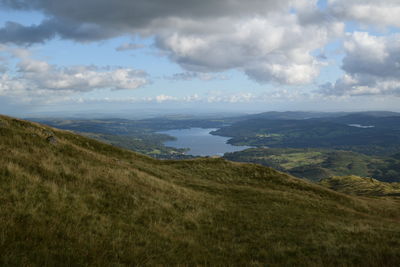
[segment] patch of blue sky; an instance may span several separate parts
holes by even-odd
[[[19,23],[26,26],[34,24],[40,24],[41,21],[45,18],[43,14],[39,12],[33,11],[17,11],[9,9],[0,9],[0,25],[4,25],[5,23],[9,21]]]
[[[37,50],[37,56],[44,58],[50,63],[67,66],[76,65],[89,65],[132,68],[143,70],[153,76],[161,76],[175,73],[180,71],[180,68],[169,60],[166,56],[161,55],[160,52],[152,47],[153,39],[145,39],[137,38],[133,39],[128,36],[124,36],[96,43],[78,43],[71,41],[56,39],[49,41],[44,45],[40,45]],[[145,47],[134,50],[116,51],[116,48],[125,43],[143,44]]]
[[[347,21],[346,24],[345,30],[347,33],[362,32],[366,32],[370,34],[370,35],[379,36],[386,36],[392,34],[400,33],[400,28],[398,27],[393,26],[377,25],[369,25],[360,23],[353,21]]]
[[[316,80],[315,83],[316,87],[317,86],[328,83],[334,83],[336,82],[338,78],[342,77],[344,75],[344,71],[336,64],[331,64],[329,65],[321,68],[320,73],[320,74]]]
[[[379,36],[386,36],[400,33],[400,28],[391,26],[389,27],[385,27],[381,26],[383,27],[370,27],[366,30],[363,31],[367,31],[370,35]]]
[[[326,9],[328,6],[327,0],[320,0],[317,2],[317,6],[322,10]]]

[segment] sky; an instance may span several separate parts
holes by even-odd
[[[28,116],[36,114],[136,114],[154,112],[249,112],[296,110],[321,111],[400,110],[400,0],[249,0],[245,1],[235,0],[112,0],[0,0],[0,113],[19,116]]]

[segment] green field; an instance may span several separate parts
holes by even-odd
[[[334,176],[342,176],[353,175],[365,177],[372,177],[381,181],[392,182],[400,182],[400,160],[395,155],[391,157],[373,156],[347,151],[327,149],[295,148],[253,148],[242,151],[224,154],[224,158],[234,161],[241,162],[257,163],[283,171],[302,178],[317,182],[321,179],[328,178]]]

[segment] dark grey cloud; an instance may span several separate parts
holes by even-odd
[[[7,22],[3,28],[0,28],[0,43],[13,43],[19,45],[30,45],[36,43],[42,43],[57,36],[63,39],[71,39],[80,42],[95,41],[107,39],[119,35],[114,31],[92,23],[79,23],[58,19],[49,19],[41,22],[40,24],[27,26],[14,22]]]
[[[44,23],[45,24],[37,25],[25,26],[15,22],[6,22],[5,26],[0,29],[0,43],[14,43],[20,45],[26,45],[43,42],[52,38],[55,36],[55,30]]]
[[[113,0],[0,0],[3,7],[21,10],[35,10],[43,13],[46,18],[40,25],[25,26],[9,23],[0,30],[4,34],[0,39],[2,43],[31,44],[47,40],[56,36],[81,42],[96,41],[122,35],[137,35],[152,36],[156,38],[155,46],[172,60],[190,72],[216,72],[234,69],[242,71],[257,82],[267,82],[271,81],[288,84],[303,84],[312,82],[319,72],[319,59],[313,55],[313,51],[322,47],[331,39],[341,34],[343,30],[343,24],[333,20],[318,9],[316,0],[248,0],[206,0],[202,1],[174,0]],[[130,47],[120,47],[119,51]]]
[[[31,10],[43,13],[47,19],[38,25],[12,27],[11,23],[2,29],[13,32],[8,41],[18,43],[43,41],[57,34],[64,38],[82,41],[105,39],[124,34],[138,34],[160,35],[161,33],[174,31],[189,34],[195,33],[226,32],[227,26],[247,18],[264,17],[271,13],[282,12],[287,14],[291,8],[301,9],[302,16],[299,16],[299,21],[321,23],[324,18],[317,10],[312,0],[308,6],[305,1],[282,0],[278,1],[272,0],[217,0],[192,1],[184,0],[117,0],[111,1],[105,0],[0,0],[0,7],[18,10]],[[28,33],[25,41],[22,33]],[[7,35],[2,38],[3,42],[7,40]],[[29,31],[37,33],[30,35]],[[32,35],[37,35],[35,39]],[[21,39],[17,39],[18,35]]]
[[[203,18],[231,16],[243,16],[260,14],[261,15],[277,9],[286,8],[290,0],[275,1],[273,0],[250,0],[246,1],[238,0],[207,0],[199,1],[177,0],[115,0],[111,1],[107,0],[71,0],[67,1],[61,0],[1,0],[0,4],[8,8],[27,10],[36,10],[41,11],[50,16],[62,18],[67,18],[77,22],[105,25],[136,27],[143,27],[155,20],[166,18],[175,17],[196,19]]]

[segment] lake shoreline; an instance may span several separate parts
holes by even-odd
[[[184,154],[195,156],[222,156],[226,153],[239,151],[251,148],[250,146],[238,146],[232,145],[228,143],[229,137],[225,137],[213,134],[210,132],[215,132],[218,128],[188,128],[184,129],[176,129],[164,131],[160,131],[157,133],[165,134],[171,136],[176,140],[163,142],[165,146],[183,149],[190,149]]]

